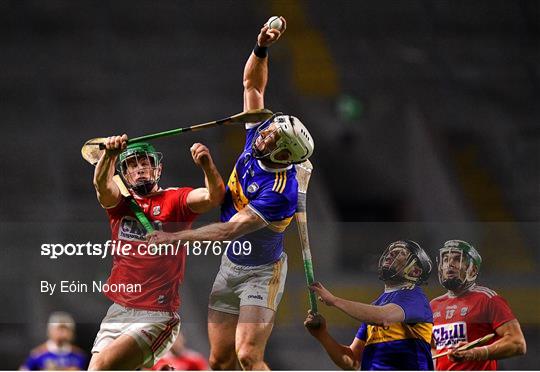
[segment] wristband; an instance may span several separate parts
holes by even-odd
[[[266,58],[268,55],[268,47],[260,47],[257,42],[253,50],[253,53],[259,58]]]

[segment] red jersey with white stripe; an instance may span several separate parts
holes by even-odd
[[[118,205],[106,210],[108,215],[112,232],[112,240],[123,246],[126,244],[130,246],[129,254],[123,254],[115,251],[113,255],[113,266],[107,284],[114,284],[140,284],[141,290],[137,291],[128,290],[114,292],[110,290],[103,293],[114,302],[126,307],[138,309],[157,311],[176,311],[180,305],[179,286],[183,280],[185,265],[185,249],[173,250],[159,254],[149,254],[146,245],[146,232],[142,225],[138,222],[124,198]],[[191,211],[187,204],[187,197],[192,188],[170,188],[147,195],[143,197],[133,194],[137,202],[155,228],[164,231],[176,231],[189,229],[197,214]]]
[[[507,302],[493,290],[478,285],[474,285],[465,292],[457,297],[448,293],[432,300],[430,304],[433,312],[434,325],[433,332],[433,340],[438,354],[455,347],[459,342],[463,341],[468,343],[491,333],[495,333],[496,329],[505,323],[515,318]],[[475,361],[457,363],[451,362],[446,355],[436,360],[436,370],[497,370],[497,360]],[[498,336],[489,341],[485,346],[496,341]]]

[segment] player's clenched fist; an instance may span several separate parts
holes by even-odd
[[[459,351],[458,349],[462,346],[466,344],[465,342],[460,342],[456,347],[454,351],[451,352],[448,356],[449,360],[453,362],[457,362],[458,363],[468,361],[480,361],[487,360],[489,353],[486,347],[479,347],[473,348],[469,350],[465,350]]]
[[[204,145],[200,143],[194,143],[190,149],[193,160],[195,164],[203,168],[206,168],[213,164],[209,149]]]
[[[266,24],[262,27],[258,36],[257,42],[260,47],[268,47],[277,41],[281,35],[285,32],[286,28],[286,20],[282,17],[279,18],[283,21],[283,25],[280,30],[271,28]]]
[[[115,136],[107,137],[105,142],[106,150],[109,155],[118,155],[121,151],[125,149],[127,145],[128,137],[126,134],[124,134],[120,136]]]
[[[310,309],[306,318],[304,322],[304,325],[311,335],[317,338],[325,332],[326,332],[326,320],[323,316],[319,314],[314,314]]]

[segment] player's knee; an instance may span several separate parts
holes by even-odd
[[[231,370],[235,369],[236,356],[234,354],[232,355],[217,355],[212,353],[209,358],[209,365],[212,370]]]
[[[243,370],[251,370],[255,368],[259,364],[262,362],[262,355],[253,348],[249,347],[243,347],[238,350],[237,355],[238,360]]]

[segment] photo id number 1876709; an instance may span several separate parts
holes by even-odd
[[[231,250],[234,255],[242,255],[246,256],[251,254],[252,250],[252,245],[250,241],[196,241],[186,242],[184,246],[186,250],[186,255],[201,256],[214,255],[219,256]]]

